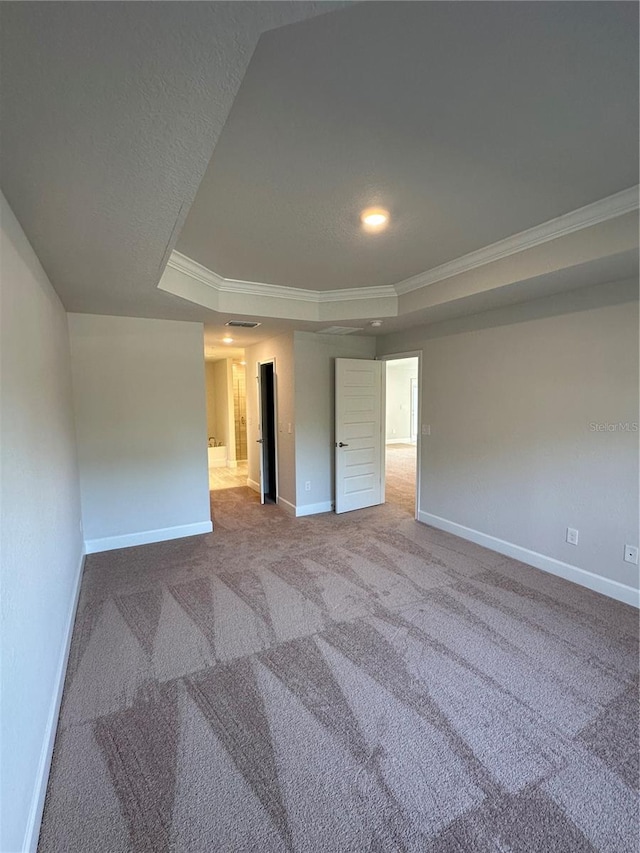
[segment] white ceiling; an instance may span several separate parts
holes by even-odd
[[[629,3],[414,2],[364,4],[267,33],[261,37],[176,246],[180,252],[226,278],[317,290],[391,285],[638,183],[638,106],[637,5]],[[359,225],[360,210],[378,204],[390,210],[391,225],[383,234],[369,235]]]
[[[341,2],[259,2],[0,2],[0,107],[2,142],[0,149],[0,185],[68,311],[182,319],[206,319],[210,313],[157,290],[157,284],[203,176],[258,39],[264,31],[339,7]]]
[[[455,261],[461,256],[637,184],[638,118],[638,8],[627,2],[469,3],[465,2],[365,3],[289,2],[38,3],[1,2],[0,50],[2,141],[0,161],[1,186],[68,311],[205,321],[209,346],[219,345],[227,319],[250,315],[263,322],[258,330],[233,335],[240,347],[291,328],[317,330],[332,324],[368,327],[374,316],[386,320],[376,334],[582,285],[637,274],[637,227],[633,213],[586,218],[577,232],[550,229],[544,246],[521,241],[508,258],[485,253],[484,268]],[[380,202],[391,209],[392,226],[384,235],[363,237],[356,223],[359,209]],[[167,282],[177,271],[164,269],[176,246],[209,281]],[[422,278],[419,290],[394,290],[396,282],[453,261],[445,276]],[[245,287],[230,278],[277,285],[284,297]],[[367,297],[348,300],[343,287]]]

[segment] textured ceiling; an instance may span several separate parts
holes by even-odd
[[[227,278],[318,290],[389,285],[638,183],[638,7],[631,3],[428,2],[363,4],[262,35],[176,247],[180,252]],[[359,227],[360,210],[379,203],[391,211],[391,227],[383,234],[369,236]]]
[[[303,2],[144,2],[1,2],[0,7],[0,115],[2,126],[0,177],[2,189],[68,311],[199,319],[208,313],[155,288],[208,163],[261,32],[331,9],[342,4]]]
[[[393,282],[637,183],[637,5],[628,2],[523,3],[159,2],[154,3],[0,2],[0,116],[1,120],[0,177],[1,187],[68,311],[205,321],[211,346],[222,336],[226,319],[255,311],[250,297],[241,311],[223,314],[156,288],[173,247],[223,276],[322,290]],[[633,273],[638,256],[608,236],[588,268],[574,252],[571,272],[549,263],[546,277],[510,270],[511,287],[463,296],[443,295],[386,321],[377,333],[568,287]],[[356,226],[359,208],[378,201],[390,207],[393,226],[383,235],[365,239]],[[329,323],[287,320],[268,315],[256,331],[233,334],[240,347],[291,328],[315,330]],[[353,310],[346,324],[371,329]]]

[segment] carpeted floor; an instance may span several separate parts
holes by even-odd
[[[414,521],[405,507],[391,504],[352,513],[291,519],[275,506],[262,507],[246,486],[212,493],[215,534],[87,557],[40,842],[40,853],[142,851],[347,853],[354,851],[396,853],[634,851],[638,840],[638,618],[635,610]]]
[[[415,517],[416,476],[417,460],[417,452],[416,445],[406,444],[387,444],[385,450],[385,497],[387,501],[405,509],[411,517]]]

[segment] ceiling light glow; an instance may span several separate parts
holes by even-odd
[[[369,208],[361,212],[361,221],[365,230],[372,232],[377,232],[386,228],[389,222],[389,212],[381,208]]]
[[[225,337],[221,340],[226,344],[229,344],[233,343],[233,338],[229,337]]]

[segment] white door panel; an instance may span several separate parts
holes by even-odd
[[[336,494],[335,507],[337,513],[358,509],[384,502],[383,474],[382,410],[383,398],[383,377],[382,362],[362,359],[336,359],[336,394],[335,399],[336,421]]]

